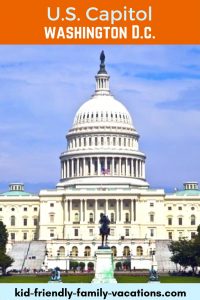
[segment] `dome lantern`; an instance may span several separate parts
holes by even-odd
[[[108,95],[110,94],[109,82],[109,78],[110,78],[105,68],[105,55],[103,50],[100,55],[100,59],[101,63],[100,64],[100,68],[96,76],[95,75],[96,83],[96,87],[95,94]]]

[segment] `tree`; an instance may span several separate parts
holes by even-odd
[[[116,270],[121,270],[122,268],[122,263],[121,262],[117,262],[115,266]]]
[[[4,276],[6,273],[6,268],[7,268],[12,265],[12,264],[14,261],[11,257],[6,254],[6,246],[8,239],[8,234],[5,226],[1,220],[0,223],[0,267],[2,268],[2,272]]]
[[[80,262],[79,265],[81,271],[83,271],[85,267],[85,263],[84,262]]]
[[[93,269],[94,271],[94,263],[92,262],[88,262],[88,270],[92,271]]]
[[[72,261],[74,260],[70,261],[70,269],[73,269],[75,271],[78,266],[78,262],[76,261]]]
[[[4,252],[6,251],[6,246],[8,239],[8,234],[6,228],[6,226],[2,223],[4,222],[0,221],[0,250]]]
[[[189,240],[188,240],[184,238],[178,241],[171,241],[171,244],[169,245],[169,249],[172,253],[172,255],[170,259],[176,264],[178,264],[184,268],[188,267],[188,266],[192,268],[193,274],[194,274],[197,267],[200,266],[200,226],[198,226],[197,230],[197,234],[193,239]]]
[[[14,261],[13,259],[2,251],[0,251],[0,266],[2,269],[3,276],[4,275],[6,275],[6,269],[11,266]]]

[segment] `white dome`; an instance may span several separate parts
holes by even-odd
[[[123,104],[118,101],[111,95],[107,95],[95,94],[91,99],[86,102],[80,107],[75,116],[73,126],[76,127],[80,125],[83,126],[85,123],[87,126],[91,123],[95,123],[95,125],[100,125],[97,123],[114,123],[115,126],[120,125],[118,126],[126,125],[126,127],[133,127],[131,117],[128,111]]]

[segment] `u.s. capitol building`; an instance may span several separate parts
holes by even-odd
[[[102,52],[100,68],[96,76],[96,89],[91,98],[82,105],[76,113],[72,127],[66,135],[67,143],[67,149],[60,154],[61,168],[61,179],[54,190],[41,190],[39,195],[33,195],[24,191],[24,186],[20,183],[11,183],[8,192],[0,194],[0,218],[6,225],[9,235],[8,252],[15,257],[14,267],[19,269],[24,268],[37,268],[42,267],[47,269],[56,266],[69,269],[69,263],[74,260],[85,263],[85,269],[88,269],[88,263],[95,263],[95,251],[102,241],[99,232],[99,218],[101,213],[105,213],[110,219],[110,228],[109,245],[113,251],[115,263],[119,262],[129,264],[132,268],[149,268],[153,264],[158,265],[158,269],[171,268],[167,243],[170,239],[177,240],[183,237],[191,238],[195,235],[197,227],[200,222],[200,191],[196,182],[186,182],[182,191],[177,191],[172,194],[167,194],[161,189],[151,189],[145,177],[145,154],[139,149],[139,135],[135,128],[130,114],[123,104],[114,98],[110,91],[109,82],[109,77],[104,64],[105,57]]]

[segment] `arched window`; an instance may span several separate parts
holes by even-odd
[[[89,222],[92,223],[94,222],[94,216],[92,212],[89,214]]]
[[[75,246],[72,247],[71,256],[78,256],[78,248]]]
[[[87,256],[91,256],[91,248],[88,246],[85,247],[84,256],[89,257]]]
[[[110,218],[111,223],[114,223],[115,221],[115,214],[113,213],[111,213]]]
[[[129,256],[130,254],[130,248],[128,246],[124,246],[123,252],[123,256]]]
[[[65,248],[62,246],[60,246],[58,251],[59,253],[60,258],[61,257],[65,257]]]
[[[137,256],[142,256],[143,254],[143,248],[140,246],[139,245],[136,249]]]
[[[15,216],[11,216],[11,226],[15,226]]]
[[[196,221],[195,215],[191,215],[191,225],[195,225]]]
[[[115,256],[116,258],[117,254],[117,248],[114,246],[111,247],[111,249],[114,257]]]

